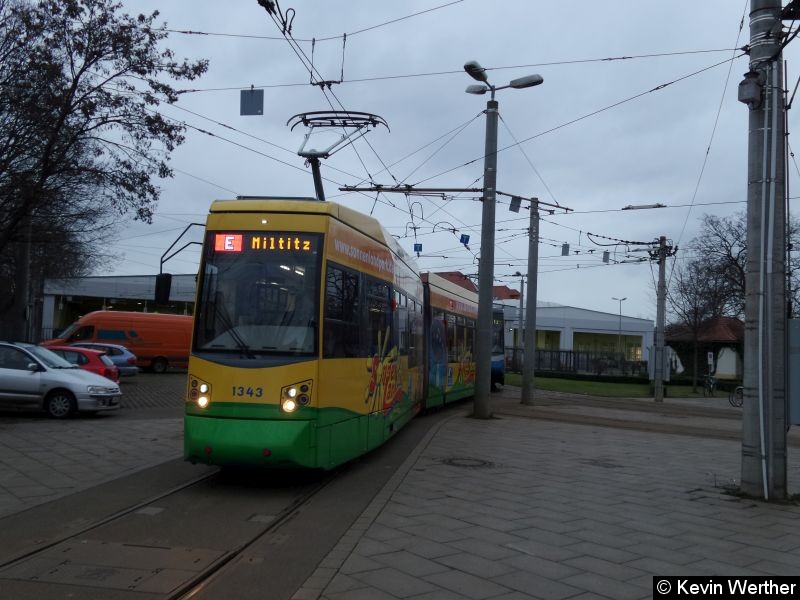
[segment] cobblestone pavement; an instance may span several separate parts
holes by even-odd
[[[494,420],[466,419],[470,404],[432,429],[293,598],[339,600],[411,598],[415,600],[565,598],[651,598],[654,575],[794,575],[800,568],[800,507],[792,504],[767,504],[737,497],[725,489],[740,477],[741,441],[729,438],[739,425],[740,410],[704,401],[705,412],[680,418],[667,404],[656,410],[646,401],[632,401],[627,409],[617,399],[604,408],[593,401],[539,394],[540,406],[520,406],[518,389],[509,388],[493,398]],[[124,408],[115,414],[53,422],[42,416],[0,416],[0,517],[181,456],[182,430],[180,412],[186,374],[147,375],[123,384]],[[789,491],[800,492],[800,465],[797,460],[798,433],[791,431],[789,452]],[[577,414],[589,421],[581,424],[552,421],[558,411],[573,418]]]
[[[465,418],[466,414],[449,419],[427,437],[295,596],[294,600],[474,599],[583,598],[635,599],[652,597],[654,575],[795,575],[800,567],[800,506],[769,504],[737,498],[724,488],[740,478],[740,441],[541,421],[531,418],[536,408],[522,407],[508,395],[495,406],[496,419],[488,421]],[[797,490],[800,472],[796,464],[790,472],[790,489]]]
[[[164,375],[141,374],[130,378],[124,378],[122,384],[123,400],[121,410],[92,417],[81,416],[61,421],[48,419],[45,415],[4,413],[0,419],[0,517],[58,498],[181,456],[183,435],[181,414],[186,374],[171,373]],[[163,411],[152,409],[170,409],[168,418],[163,418]],[[148,418],[157,413],[161,418]]]
[[[123,396],[121,409],[179,408],[182,412],[187,382],[187,374],[183,372],[170,372],[166,374],[158,375],[144,372],[132,377],[121,378],[120,386]]]

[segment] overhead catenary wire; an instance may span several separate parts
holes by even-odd
[[[247,146],[205,130],[185,122],[166,115],[161,116],[180,123],[186,127],[211,136],[216,137],[222,141],[228,142],[243,148],[257,153],[277,161],[291,167],[304,173],[308,172],[293,164],[282,161],[264,153],[258,151]],[[288,153],[295,154],[291,150],[258,137],[243,132],[227,124],[193,111],[179,107],[182,110],[188,113],[199,117],[230,130],[237,132],[257,140],[262,141]],[[478,117],[482,113],[477,113],[479,114],[469,120],[465,123],[451,130],[442,136],[422,147],[424,148],[454,132],[455,134],[448,142],[455,138],[455,136]],[[437,208],[432,214],[434,214],[440,210],[455,220],[459,220],[448,211],[444,210],[444,206],[437,205],[433,203]],[[227,191],[233,191],[211,182],[206,181],[201,178],[196,177],[198,179]],[[414,154],[419,151],[415,151],[407,155],[405,158]],[[336,182],[328,178],[324,178],[328,181],[335,183]],[[392,204],[388,203],[389,207],[398,208]],[[409,214],[412,215],[412,222],[413,220],[413,211],[409,210]],[[503,249],[503,252],[510,255],[507,250]],[[475,183],[480,177],[480,176],[472,182]],[[196,176],[183,172],[192,177]]]
[[[448,7],[462,2],[465,0],[453,0],[450,2],[436,6],[407,15],[389,20],[354,31],[337,35],[312,38],[294,38],[299,42],[319,42],[337,40],[343,39],[380,28],[418,16]],[[189,35],[212,36],[235,38],[253,39],[275,41],[283,41],[284,37],[243,34],[220,33],[199,31],[163,28],[158,30],[178,34]]]
[[[535,174],[539,179],[553,201],[557,205],[559,204],[554,195],[551,189],[545,181],[538,169],[535,166],[525,150],[514,135],[509,126],[501,114],[499,114],[499,119],[505,127],[508,133],[514,141],[529,165]]]
[[[270,159],[308,175],[308,171],[299,166],[282,160],[268,154],[215,133],[211,132],[175,118],[161,113],[152,109],[147,109],[154,113],[157,113],[166,118],[180,123],[188,128],[230,144]],[[397,210],[404,211],[392,203],[384,200],[381,203]],[[338,186],[342,185],[341,183],[324,176],[323,179]],[[428,219],[420,219],[424,222],[428,222]],[[367,194],[360,194],[365,196]]]
[[[254,135],[223,122],[208,116],[175,104],[170,104],[169,106],[198,117],[247,137],[274,147],[292,155],[296,155],[295,151],[258,136]],[[455,133],[451,141],[467,127],[483,114],[479,113],[470,119],[436,138],[404,156],[377,173],[378,174],[385,171],[389,168],[397,165],[451,134]],[[327,163],[325,168],[356,178],[357,176],[349,172],[335,167]],[[329,196],[332,198],[342,196],[353,192],[344,192],[346,193]],[[227,189],[211,182],[207,182],[223,189]],[[418,168],[431,158],[429,156]],[[360,184],[367,180],[361,180]],[[183,174],[192,175],[184,172]]]
[[[226,187],[186,171],[173,166],[169,167],[174,171],[182,174],[207,184],[222,190],[229,192],[235,196],[239,195],[238,192]]]
[[[587,211],[585,212],[589,212],[591,211]],[[449,201],[450,200],[446,201],[449,202]],[[459,70],[458,72],[460,72]],[[515,141],[516,141],[516,140],[515,139]]]
[[[454,133],[464,129],[482,115],[482,111],[465,122],[448,131],[427,143],[390,164],[389,167],[393,167],[401,163],[441,140]],[[330,198],[342,197],[352,193],[350,190],[339,194],[327,196]],[[366,182],[367,180],[362,179],[355,185],[360,185]],[[375,174],[378,175],[385,171],[381,170]]]
[[[306,54],[292,38],[290,27],[288,32],[285,26],[282,30],[283,35],[290,47],[309,73],[313,85],[315,73],[320,79],[322,83],[322,78]],[[336,110],[328,97],[328,92],[336,101],[342,110],[346,110],[343,104],[329,86],[327,93],[324,86],[319,84],[319,88],[332,110]],[[372,175],[363,160],[354,143],[349,145],[353,150],[368,176],[370,181],[373,181]],[[280,29],[282,29],[274,10],[265,5],[268,14],[275,24]],[[372,145],[367,141],[370,148],[392,177],[396,180]],[[409,204],[409,213],[413,221],[413,213],[410,209]],[[380,194],[378,194],[375,200],[376,204]],[[393,206],[393,202],[386,200]]]
[[[305,68],[309,73],[313,83],[314,74],[321,78],[318,72],[310,61],[305,53],[293,39],[290,32],[284,30],[283,34],[292,49]],[[339,99],[336,94],[329,86],[327,92],[324,86],[320,85],[319,87],[332,110],[336,110],[328,96],[328,92],[334,98],[342,110],[347,110]],[[372,151],[395,182],[398,181],[392,172],[368,140],[365,140]],[[370,183],[374,179],[369,171],[354,144],[350,144],[368,176]],[[414,214],[407,196],[406,198],[408,205],[408,213],[414,226]],[[280,29],[280,25],[276,16],[272,11],[266,10],[274,22]],[[444,212],[459,222],[455,217],[446,211]],[[376,203],[380,194],[376,195]]]
[[[742,53],[730,59],[718,62],[647,90],[580,116],[528,137],[520,141],[497,150],[497,154],[502,152],[576,123],[650,94],[664,89],[671,85],[685,80],[732,61],[746,54]],[[414,185],[419,185],[484,159],[484,154],[473,159],[419,181]]]
[[[308,171],[299,166],[276,158],[270,155],[225,137],[195,126],[189,123],[162,113],[153,109],[147,109],[151,112],[159,114],[165,118],[178,122],[188,128],[220,140],[265,157],[308,175]],[[238,132],[238,130],[225,124],[191,111],[187,111],[224,127]],[[323,179],[338,186],[342,184],[323,175]],[[401,210],[391,202],[383,201],[381,203],[395,209]],[[291,150],[285,149],[279,145],[271,144],[278,148],[294,154]],[[222,189],[227,189],[220,186],[216,186]],[[423,222],[427,222],[427,219],[422,219]],[[415,152],[406,156],[412,156]],[[430,143],[423,147],[429,146]]]
[[[733,64],[734,55],[729,66],[713,125],[709,140],[689,207],[680,232],[676,239],[676,245],[680,243],[685,232],[693,206],[699,192],[700,187],[714,140],[728,87],[730,80]],[[743,29],[745,21],[745,17],[749,0],[745,0],[744,6],[735,45],[738,45]],[[669,288],[673,276],[675,263],[673,262],[667,282],[667,288]]]
[[[675,52],[655,53],[638,55],[556,61],[491,67],[485,67],[486,71],[497,70],[506,70],[552,66],[587,64],[673,56],[679,56],[709,53],[717,53],[741,50],[737,48],[726,48]],[[455,70],[443,70],[427,72],[363,77],[359,78],[342,79],[339,83],[341,85],[345,84],[364,83],[426,77],[434,77],[448,75],[456,75],[463,76],[463,68]],[[236,91],[247,88],[256,89],[267,89],[308,86],[309,82],[300,82],[256,84],[249,83],[233,86],[206,88],[194,88],[179,90],[181,94],[228,91]],[[268,39],[283,40],[285,38],[272,37]]]
[[[413,211],[409,211],[409,213],[414,219],[413,212]],[[449,204],[450,200],[445,200],[445,204]],[[463,72],[459,70],[455,72],[461,73]],[[586,211],[587,213],[592,211]]]

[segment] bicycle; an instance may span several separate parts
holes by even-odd
[[[743,386],[738,386],[729,394],[729,403],[734,407],[741,407],[743,404]]]
[[[716,379],[711,375],[704,375],[704,384],[703,393],[704,397],[713,397],[715,393],[717,385]]]

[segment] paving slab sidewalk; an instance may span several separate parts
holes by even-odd
[[[467,418],[468,409],[441,424],[420,444],[306,584],[293,596],[294,600],[382,598],[444,599],[604,598],[651,598],[654,575],[794,575],[800,567],[800,507],[745,500],[729,493],[740,477],[740,441],[536,420],[535,408],[519,406],[518,391],[508,389],[493,403],[496,418],[486,421]],[[790,470],[790,491],[796,491],[800,470],[796,464]],[[658,421],[658,413],[643,415],[631,412],[629,420]],[[730,414],[717,425],[729,428]],[[714,427],[712,417],[704,426]]]

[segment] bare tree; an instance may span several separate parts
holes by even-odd
[[[91,231],[105,231],[110,216],[128,214],[150,223],[160,192],[154,180],[173,175],[168,163],[170,152],[184,141],[182,124],[164,117],[156,110],[162,102],[175,102],[180,94],[168,81],[193,80],[207,71],[207,61],[176,60],[171,50],[160,47],[167,36],[166,25],[156,26],[157,12],[134,17],[121,13],[121,4],[108,0],[0,0],[0,254],[16,250],[19,256],[29,257],[31,245],[37,240],[32,234],[53,214],[65,217],[60,229],[67,234],[77,228],[84,234],[71,239],[76,244],[91,240]],[[19,279],[29,271],[11,266]],[[27,269],[27,261],[17,260],[18,266]]]
[[[700,235],[693,240],[690,246],[711,269],[715,270],[724,282],[730,295],[725,313],[730,316],[742,318],[744,314],[745,286],[745,272],[747,256],[746,214],[741,212],[731,216],[721,217],[707,214],[703,216]],[[800,304],[797,300],[800,293],[800,251],[800,223],[796,218],[790,220],[789,225],[787,246],[790,250],[787,262],[789,297],[792,315],[800,315]]]
[[[729,290],[725,275],[704,260],[695,259],[678,263],[673,274],[667,295],[669,310],[673,317],[671,325],[673,330],[682,330],[690,333],[693,350],[693,390],[696,391],[698,370],[699,337],[703,327],[709,320],[724,315],[729,302]]]

